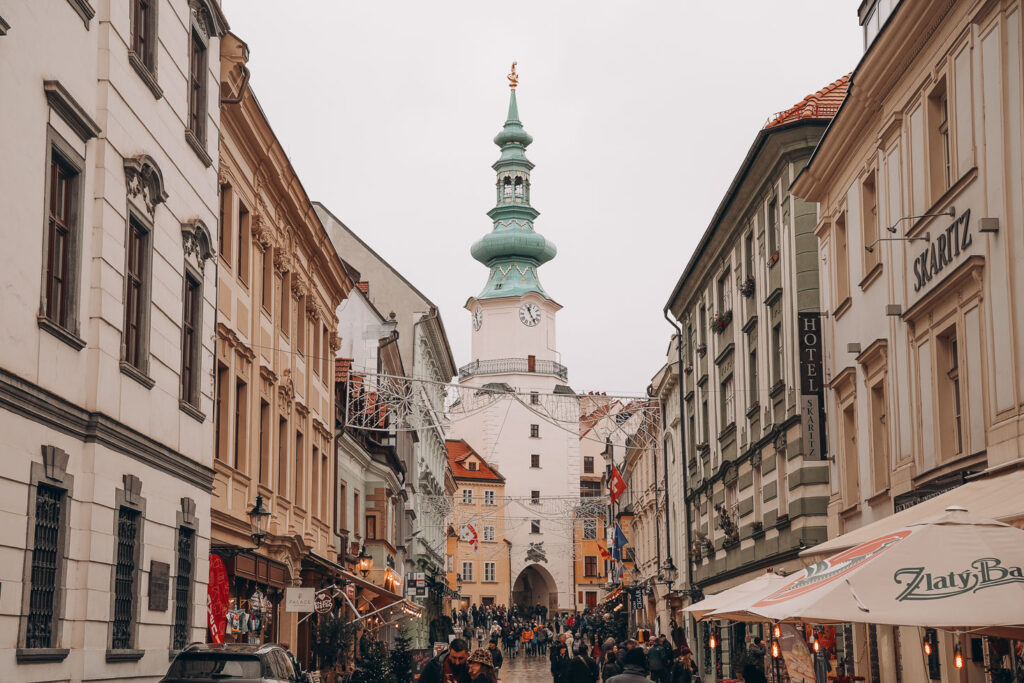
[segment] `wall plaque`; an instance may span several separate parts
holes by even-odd
[[[149,587],[148,585],[149,598],[148,609],[154,611],[165,611],[168,609],[169,597],[169,589],[170,567],[169,563],[162,562],[151,560],[151,565],[149,573]]]

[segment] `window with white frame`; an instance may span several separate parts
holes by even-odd
[[[486,542],[495,542],[495,526],[483,526],[483,540]]]
[[[461,565],[462,569],[461,574],[462,580],[465,582],[473,582],[473,563],[470,561],[463,561]]]
[[[486,561],[484,564],[484,582],[496,582],[496,562],[492,561]]]
[[[722,383],[722,422],[724,428],[735,423],[735,401],[734,380],[731,374]]]
[[[472,489],[462,489],[462,504],[473,504],[473,493]]]
[[[492,490],[484,490],[484,505],[491,506],[495,506],[495,492]]]

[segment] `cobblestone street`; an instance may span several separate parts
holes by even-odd
[[[514,659],[506,656],[503,667],[500,672],[500,680],[504,683],[533,683],[550,680],[549,662],[547,654],[532,657],[528,657],[521,654]]]

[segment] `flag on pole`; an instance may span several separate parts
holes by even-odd
[[[460,540],[468,543],[472,546],[474,550],[478,550],[479,541],[477,532],[476,531],[472,524],[467,524],[463,526],[460,536]]]
[[[616,501],[626,489],[627,485],[615,465],[613,465],[611,475],[609,479],[610,503],[614,504]]]
[[[608,551],[605,546],[599,543],[598,548],[601,558],[607,560],[614,558]]]
[[[629,544],[629,541],[618,524],[616,524],[615,529],[615,546],[619,548]]]

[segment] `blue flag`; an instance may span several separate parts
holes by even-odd
[[[622,531],[620,526],[616,523],[615,530],[614,544],[615,548],[620,548],[624,546],[629,544],[628,539]]]

